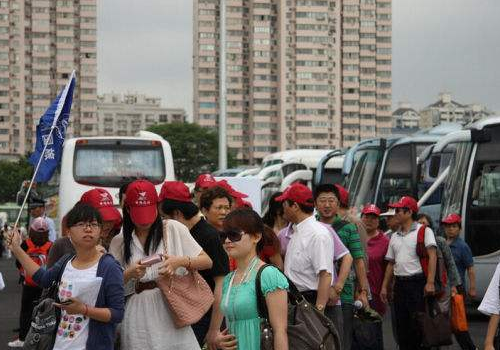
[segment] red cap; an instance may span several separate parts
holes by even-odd
[[[342,186],[339,184],[334,184],[338,192],[339,197],[338,199],[341,205],[345,207],[348,207],[349,198],[349,194],[347,190]]]
[[[418,213],[418,205],[417,201],[413,198],[409,196],[403,196],[398,202],[387,205],[392,208],[406,208],[410,209],[413,213]]]
[[[243,207],[247,207],[252,209],[253,208],[252,204],[248,201],[244,200],[243,198],[237,197],[236,198],[236,204],[238,208]]]
[[[139,225],[147,225],[153,223],[156,219],[158,214],[157,210],[158,196],[154,185],[150,182],[146,180],[137,180],[128,185],[126,192],[125,203],[128,209],[133,222]]]
[[[312,207],[314,206],[313,197],[312,191],[306,186],[300,183],[294,183],[285,190],[281,196],[275,198],[276,201],[281,201],[290,200],[297,203]]]
[[[381,211],[377,206],[373,204],[368,204],[370,205],[367,205],[363,208],[362,213],[364,215],[368,214],[372,214],[380,217]]]
[[[85,203],[89,205],[98,210],[104,222],[105,221],[121,221],[121,215],[119,211],[115,208],[113,204],[113,200],[111,194],[107,190],[100,188],[95,188],[88,191],[83,194],[79,202]]]
[[[162,186],[161,191],[159,197],[160,202],[166,199],[190,203],[192,201],[189,189],[183,182],[179,181],[165,181]]]
[[[444,218],[442,221],[443,224],[454,224],[459,223],[459,225],[462,221],[461,216],[455,213],[452,213]]]
[[[209,185],[209,189],[211,187],[220,187],[224,189],[228,192],[230,196],[236,199],[239,198],[246,198],[249,196],[248,195],[238,191],[233,188],[227,181],[228,180],[221,180]]]
[[[44,217],[38,217],[34,219],[33,220],[30,225],[30,229],[33,231],[38,232],[47,232],[49,231],[49,227],[47,222]]]
[[[195,183],[195,188],[200,188],[205,189],[211,187],[216,181],[214,177],[211,174],[207,173],[205,174],[203,174],[199,175]]]

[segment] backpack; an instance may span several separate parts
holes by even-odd
[[[439,296],[443,294],[446,286],[448,277],[447,276],[446,266],[445,265],[443,255],[439,247],[436,247],[436,253],[437,257],[435,279],[435,285],[436,295]],[[421,266],[423,271],[426,277],[428,274],[429,266],[429,258],[425,244],[425,231],[428,226],[422,225],[421,226],[418,231],[417,236],[417,244],[416,248],[417,256],[419,257]]]
[[[287,331],[289,347],[290,350],[340,350],[341,348],[339,335],[332,321],[308,302],[304,298],[293,283],[285,276],[289,282],[288,301],[288,324]],[[274,349],[273,338],[273,331],[269,321],[268,311],[265,299],[261,289],[261,273],[267,267],[273,265],[265,264],[257,272],[255,283],[258,313],[261,320],[261,350],[270,350]]]
[[[61,310],[53,305],[55,302],[59,302],[59,284],[68,261],[72,259],[74,255],[67,254],[61,258],[62,262],[61,268],[56,278],[50,287],[46,290],[44,290],[44,296],[38,304],[33,310],[30,328],[24,342],[23,350],[49,350],[53,349],[55,342],[57,329],[61,318]]]
[[[46,267],[49,251],[53,243],[49,241],[41,246],[36,246],[31,239],[27,239],[26,242],[28,248],[26,252],[29,257],[40,267]],[[21,266],[20,271],[24,279],[24,284],[31,287],[38,287],[38,285],[33,281],[32,276],[26,274],[25,270]]]

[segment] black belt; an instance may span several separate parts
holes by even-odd
[[[416,274],[408,276],[394,276],[396,277],[396,281],[413,281],[425,279],[425,277],[424,273],[418,273],[420,274]]]

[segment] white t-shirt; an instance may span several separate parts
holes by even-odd
[[[489,315],[493,314],[498,315],[500,314],[500,298],[499,294],[500,272],[500,264],[498,264],[489,285],[484,297],[478,309],[482,313]]]
[[[404,234],[400,231],[392,235],[390,241],[388,250],[385,259],[394,262],[394,276],[410,276],[422,273],[423,271],[421,267],[420,260],[416,252],[418,231],[422,225],[420,224],[414,223],[408,233]],[[425,236],[424,241],[425,247],[437,246],[433,231],[428,226],[425,230]]]
[[[312,216],[293,226],[294,232],[287,247],[285,258],[284,269],[285,275],[295,284],[299,291],[317,291],[319,280],[319,272],[326,271],[333,275],[334,246],[332,236],[328,230]]]
[[[80,270],[74,268],[70,260],[66,266],[62,276],[59,288],[59,299],[63,301],[70,297],[74,297],[90,306],[95,306],[100,285],[102,278],[96,276],[98,263],[88,269]],[[61,310],[61,318],[57,332],[54,350],[85,350],[89,331],[89,318],[80,314],[70,315],[65,312],[67,311]]]

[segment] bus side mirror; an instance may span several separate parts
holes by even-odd
[[[433,155],[430,160],[429,175],[434,178],[436,178],[439,174],[440,165],[441,161],[441,155]]]

